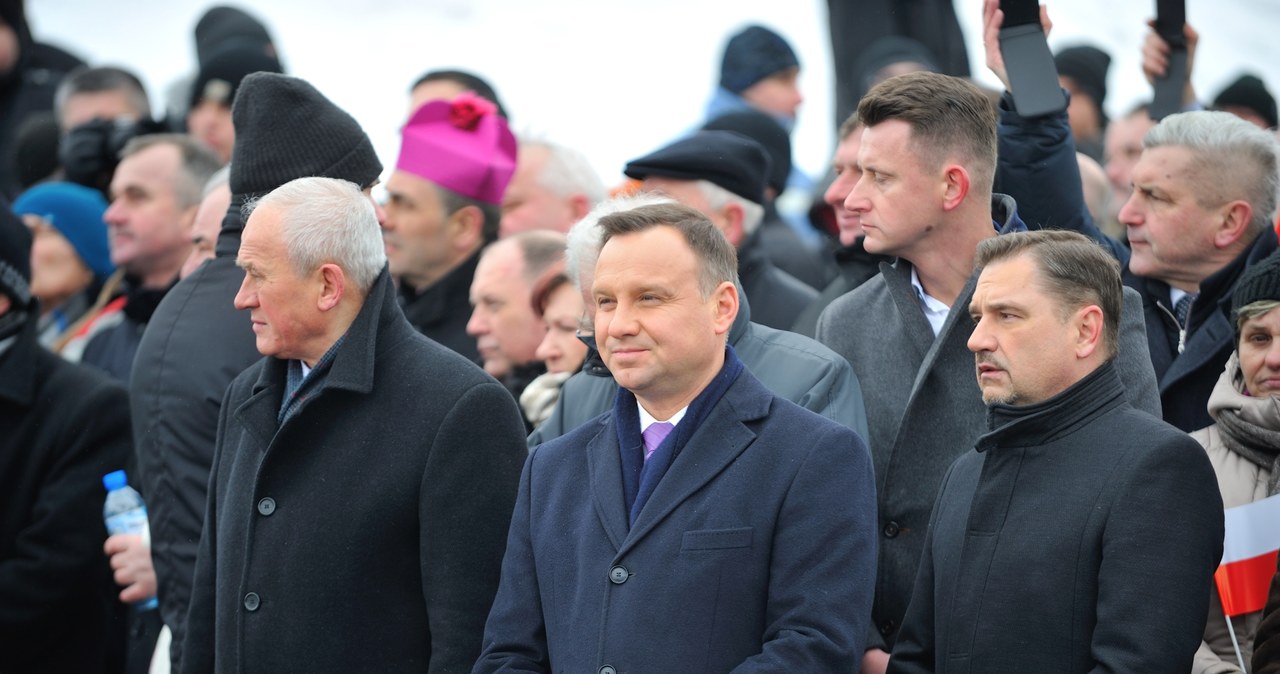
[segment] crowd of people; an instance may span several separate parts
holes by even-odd
[[[386,167],[358,122],[307,81],[286,74],[267,26],[241,8],[213,7],[194,28],[199,71],[173,86],[159,120],[139,79],[123,67],[90,65],[33,39],[20,2],[0,2],[0,577],[0,672],[465,671],[723,672],[1280,672],[1280,246],[1277,105],[1258,77],[1246,74],[1208,102],[1186,81],[1179,111],[1155,120],[1148,105],[1109,121],[1104,109],[1109,55],[1085,44],[1054,55],[1063,106],[1050,114],[1020,115],[998,38],[1005,19],[997,0],[984,2],[985,61],[1004,91],[974,85],[949,1],[928,22],[874,21],[831,1],[841,120],[830,173],[816,182],[791,164],[790,132],[800,108],[799,61],[783,35],[755,24],[727,37],[717,89],[689,133],[626,163],[624,185],[606,186],[580,150],[515,133],[495,87],[471,71],[432,69],[414,82],[395,164]],[[101,477],[122,469],[146,501],[149,532],[107,534]],[[1192,65],[1199,35],[1188,25],[1178,41],[1151,30],[1142,46],[1144,74],[1161,82],[1176,58]],[[857,45],[836,25],[867,18]]]

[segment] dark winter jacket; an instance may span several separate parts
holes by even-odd
[[[760,239],[753,235],[739,251],[739,275],[742,291],[750,300],[752,307],[752,318],[756,323],[780,330],[789,330],[802,311],[817,298],[818,291],[775,266],[762,249]]]
[[[1139,277],[1126,270],[1125,283],[1142,294],[1150,353],[1159,381],[1165,420],[1185,431],[1193,431],[1214,423],[1207,410],[1208,399],[1235,346],[1235,328],[1230,316],[1235,283],[1246,268],[1266,258],[1278,248],[1275,230],[1267,229],[1235,260],[1200,283],[1200,293],[1192,303],[1185,334],[1179,327],[1173,313],[1168,285],[1160,281]]]
[[[480,254],[477,252],[430,287],[418,293],[402,284],[399,290],[401,305],[409,322],[416,330],[474,362],[479,362],[476,338],[466,333],[466,327],[472,312],[469,293]]]
[[[133,427],[143,490],[147,497],[152,540],[152,558],[156,573],[163,619],[174,635],[170,657],[179,662],[199,536],[202,529],[208,482],[220,406],[228,384],[239,373],[261,358],[247,312],[235,310],[234,299],[245,275],[235,264],[241,233],[240,217],[234,213],[225,223],[219,238],[217,256],[180,281],[159,304],[137,348],[130,387]]]
[[[881,264],[881,274],[833,302],[818,320],[817,339],[848,359],[864,388],[883,533],[873,621],[877,630],[870,645],[881,648],[892,644],[911,593],[927,522],[942,477],[956,457],[967,450],[983,431],[986,412],[974,375],[974,356],[966,346],[973,327],[968,311],[978,274],[971,275],[936,337],[922,311],[911,281],[912,265],[901,259],[895,265]],[[1155,380],[1145,346],[1145,335],[1137,294],[1125,292],[1124,312],[1120,320],[1120,374],[1134,407],[1153,414],[1159,411]],[[1011,198],[997,194],[993,200],[993,220],[1003,224],[1002,233],[1023,229]]]
[[[279,417],[288,361],[264,358],[233,380],[222,405],[203,534],[200,543],[181,666],[183,672],[343,672],[466,671],[478,656],[484,623],[494,594],[525,451],[519,412],[509,393],[476,365],[413,330],[399,308],[385,267],[338,347],[320,385],[280,423]]]
[[[898,674],[965,672],[1188,672],[1202,637],[1213,575],[1223,554],[1223,512],[1212,467],[1197,443],[1166,423],[1131,408],[1113,363],[1108,362],[1063,392],[1043,402],[1026,406],[992,405],[988,419],[989,431],[947,471],[929,523],[914,592],[888,670]]]
[[[126,279],[124,295],[118,299],[123,301],[117,311],[115,305],[109,305],[90,327],[91,335],[84,343],[84,347],[78,358],[78,362],[100,369],[125,385],[129,385],[135,357],[145,330],[159,304],[173,285],[161,289],[143,288]]]
[[[124,641],[124,621],[111,619],[119,604],[103,544],[107,536],[103,522],[103,474],[125,468],[131,450],[127,392],[100,372],[64,361],[37,344],[35,316],[31,316],[0,355],[0,523],[0,672],[105,672],[110,651],[121,658]]]

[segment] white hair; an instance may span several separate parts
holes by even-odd
[[[752,235],[762,222],[764,215],[764,207],[738,195],[716,184],[706,180],[697,180],[696,183],[707,203],[708,209],[714,213],[729,204],[736,204],[743,210],[743,230],[744,238]]]
[[[519,151],[523,153],[532,148],[543,148],[546,152],[546,160],[537,181],[541,186],[556,195],[565,198],[581,193],[587,197],[589,207],[593,207],[606,198],[606,188],[599,176],[581,152],[543,139],[521,138]]]
[[[669,197],[648,193],[642,193],[631,196],[617,197],[601,202],[571,228],[567,234],[565,262],[567,275],[579,292],[583,291],[584,274],[593,273],[602,246],[603,230],[599,224],[600,219],[608,215],[654,204],[677,203]]]
[[[1275,217],[1280,177],[1275,136],[1227,112],[1215,111],[1194,111],[1169,115],[1149,130],[1142,142],[1145,149],[1169,146],[1186,147],[1194,156],[1193,168],[1196,178],[1193,182],[1193,192],[1202,207],[1214,208],[1236,199],[1246,200],[1253,210],[1250,231],[1256,235],[1271,226]]]
[[[309,274],[323,264],[334,263],[341,267],[361,294],[367,293],[386,263],[385,248],[373,204],[358,185],[344,180],[319,177],[304,177],[285,183],[257,201],[253,208],[268,206],[280,209],[283,235],[291,266],[297,274]]]

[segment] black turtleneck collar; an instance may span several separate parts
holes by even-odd
[[[146,325],[165,295],[178,281],[177,277],[164,288],[145,288],[133,278],[126,277],[126,293],[127,299],[123,310],[126,317],[137,323]]]
[[[1116,370],[1114,360],[1110,360],[1064,391],[1042,402],[1023,406],[1008,405],[999,403],[989,405],[987,419],[989,431],[977,440],[975,447],[979,452],[1005,447],[1026,447],[1046,444],[1070,433],[1099,415],[1125,403],[1125,390]]]

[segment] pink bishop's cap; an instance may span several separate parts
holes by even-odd
[[[464,196],[495,205],[499,204],[516,167],[517,143],[505,120],[496,114],[496,106],[468,91],[450,101],[437,100],[426,103],[415,112],[402,130],[402,144],[396,167]]]

